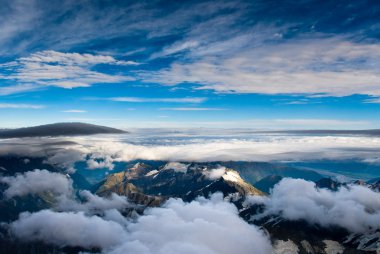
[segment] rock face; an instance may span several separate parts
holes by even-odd
[[[165,199],[165,197],[148,195],[144,194],[142,190],[138,188],[132,183],[128,182],[133,176],[134,173],[130,174],[128,170],[127,171],[113,174],[109,176],[106,180],[97,191],[97,195],[109,195],[112,193],[116,193],[120,195],[127,196],[130,201],[140,205],[149,206],[159,206]],[[136,177],[139,175],[137,173]]]
[[[338,182],[335,181],[330,178],[324,178],[316,182],[316,186],[319,188],[325,188],[333,191],[337,191],[339,187],[340,187],[343,185]]]
[[[98,195],[107,195],[113,192],[121,195],[125,195],[133,201],[139,204],[151,206],[159,205],[168,198],[173,197],[181,198],[187,201],[193,200],[199,196],[207,196],[216,192],[222,192],[225,197],[234,195],[234,201],[243,201],[246,195],[263,195],[265,194],[243,180],[237,171],[230,169],[218,167],[210,168],[201,164],[187,164],[170,162],[159,168],[154,168],[148,165],[142,163],[138,163],[132,167],[122,172],[110,175],[97,191]],[[213,175],[218,170],[217,176]]]

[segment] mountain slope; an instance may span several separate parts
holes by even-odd
[[[208,168],[201,164],[186,164],[170,162],[159,168],[154,168],[143,163],[139,163],[123,172],[117,173],[110,175],[100,187],[97,192],[100,195],[107,195],[114,192],[120,195],[125,195],[129,198],[140,204],[147,205],[151,204],[156,206],[158,201],[163,201],[171,197],[177,197],[189,201],[193,200],[199,196],[205,196],[217,192],[222,192],[226,197],[234,194],[235,200],[243,201],[246,195],[264,195],[262,192],[243,180],[237,172],[231,169]],[[212,170],[220,170],[219,176],[210,177]]]
[[[33,137],[56,136],[71,136],[82,135],[105,134],[119,134],[126,133],[125,131],[113,128],[84,123],[74,122],[68,123],[59,123],[43,125],[31,127],[22,128],[14,129],[6,129],[0,130],[0,138],[10,138]]]

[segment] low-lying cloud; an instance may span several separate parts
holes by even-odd
[[[365,186],[353,185],[346,187],[342,187],[336,192],[326,189],[317,189],[315,183],[299,179],[294,179],[286,178],[275,185],[269,197],[265,198],[250,197],[250,201],[256,203],[263,203],[266,208],[264,213],[258,216],[260,217],[268,215],[279,215],[284,218],[290,220],[305,220],[310,223],[319,225],[324,227],[335,226],[339,226],[355,233],[361,233],[370,231],[380,229],[380,193],[373,191]]]
[[[154,160],[187,162],[192,161],[199,162],[220,161],[304,161],[325,159],[330,160],[357,160],[365,162],[377,163],[380,150],[380,138],[368,136],[305,136],[275,135],[257,135],[222,137],[204,137],[203,135],[187,137],[185,133],[181,133],[176,136],[171,136],[164,133],[154,136],[145,136],[146,132],[117,137],[113,136],[104,137],[100,136],[88,137],[73,137],[69,139],[74,142],[65,145],[63,138],[27,139],[13,140],[11,144],[7,141],[1,141],[0,155],[13,155],[37,157],[46,157],[46,163],[62,167],[69,172],[75,171],[75,162],[85,161],[89,169],[106,169],[113,170],[115,162],[137,160]]]
[[[127,221],[116,209],[106,210],[103,217],[93,215],[89,216],[82,212],[55,212],[48,210],[44,210],[34,213],[22,213],[19,219],[10,225],[11,232],[18,238],[27,241],[37,240],[60,246],[80,246],[86,248],[100,248],[103,252],[116,254],[123,253],[162,254],[182,253],[227,254],[233,253],[248,254],[254,249],[256,254],[269,254],[272,250],[268,237],[254,226],[247,223],[239,217],[237,208],[232,204],[225,202],[221,194],[215,194],[209,199],[201,198],[190,203],[186,203],[179,199],[170,199],[163,207],[147,209],[135,222]]]
[[[56,194],[65,195],[69,195],[72,191],[71,180],[63,174],[51,172],[46,170],[35,169],[35,170],[27,172],[23,174],[17,174],[14,176],[1,177],[0,182],[7,184],[8,188],[3,192],[7,198],[11,198],[17,196],[24,196],[28,194],[37,194],[43,192],[51,192]]]

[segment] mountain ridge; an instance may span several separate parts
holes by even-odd
[[[77,122],[64,122],[62,123],[56,123],[36,126],[20,128],[12,129],[0,129],[0,139],[11,138],[36,137],[59,136],[76,136],[83,135],[106,134],[118,134],[129,133],[119,129],[103,126],[85,123]]]

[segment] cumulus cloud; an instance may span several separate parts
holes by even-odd
[[[126,236],[126,233],[122,226],[115,222],[111,221],[107,221],[97,216],[87,216],[82,212],[75,213],[71,212],[60,213],[47,210],[43,210],[32,214],[27,212],[20,214],[19,219],[11,224],[11,230],[19,239],[27,241],[42,241],[60,246],[80,246],[86,248],[109,248],[115,245],[120,245]]]
[[[68,175],[43,170],[35,169],[35,170],[26,172],[22,174],[18,174],[15,176],[0,177],[0,182],[8,185],[8,189],[5,189],[4,194],[8,199],[17,196],[24,196],[30,194],[38,194],[44,192],[51,192],[56,195],[56,201],[53,208],[59,211],[80,211],[91,215],[114,209],[121,210],[131,206],[128,202],[126,197],[113,193],[108,197],[100,197],[86,190],[81,190],[77,192],[78,197],[77,200],[72,185],[72,181]]]
[[[24,174],[17,174],[14,176],[1,177],[0,182],[7,184],[8,188],[3,192],[7,198],[11,198],[17,196],[23,196],[29,194],[35,194],[48,191],[57,194],[69,195],[72,190],[71,184],[71,180],[66,176],[62,174],[58,173],[51,172],[44,170],[35,169],[35,170],[23,173]]]
[[[333,226],[340,226],[352,232],[359,233],[367,232],[373,230],[380,229],[380,193],[374,191],[366,187],[357,185],[353,185],[346,187],[342,187],[336,192],[325,189],[320,189],[316,188],[315,183],[299,179],[293,179],[285,178],[275,185],[269,197],[265,198],[261,197],[259,198],[253,197],[249,198],[251,202],[263,203],[266,207],[264,213],[258,216],[259,217],[272,214],[277,215],[289,220],[305,220],[310,223],[326,227]]]
[[[78,192],[78,196],[80,197],[81,201],[76,200],[71,196],[67,196],[61,195],[63,196],[58,197],[58,202],[55,209],[59,211],[75,211],[80,212],[78,211],[84,212],[87,214],[94,214],[101,213],[105,211],[114,209],[118,210],[122,210],[133,205],[128,203],[126,196],[120,196],[114,193],[113,193],[108,197],[101,197],[94,194],[86,190],[82,190]]]
[[[219,168],[212,169],[205,172],[204,173],[208,179],[209,178],[211,180],[215,180],[220,178],[225,174],[226,170],[226,168],[224,167],[217,167]]]
[[[108,210],[103,217],[95,216],[87,216],[82,212],[63,212],[59,213],[46,210],[31,214],[27,213],[21,214],[19,219],[10,225],[11,231],[16,237],[26,241],[38,240],[61,246],[80,246],[86,248],[96,247],[101,248],[104,252],[116,254],[134,252],[147,254],[174,253],[183,253],[228,254],[234,252],[244,254],[252,253],[253,248],[257,254],[268,254],[272,252],[269,238],[254,226],[248,224],[238,216],[238,210],[234,205],[223,201],[222,194],[215,194],[209,199],[201,198],[190,203],[186,203],[179,199],[171,199],[160,208],[150,208],[134,222],[127,221],[115,210]]]

